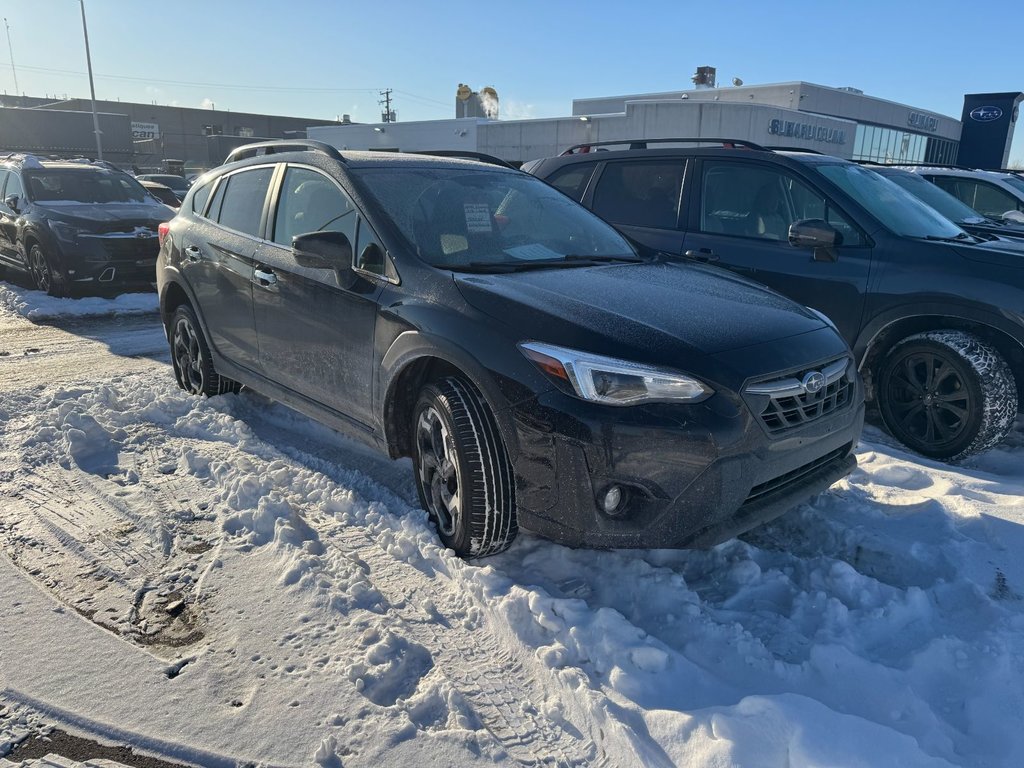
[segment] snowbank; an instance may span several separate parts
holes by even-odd
[[[156,313],[159,307],[156,293],[127,293],[112,298],[90,297],[75,299],[64,299],[51,297],[40,291],[32,290],[8,283],[0,282],[0,310],[7,310],[33,320],[39,320],[65,316],[81,317],[111,315],[126,315]]]

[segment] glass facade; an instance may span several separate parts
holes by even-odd
[[[955,163],[958,142],[908,131],[866,124],[858,124],[855,134],[853,156],[853,160],[867,160],[886,164],[903,163]]]

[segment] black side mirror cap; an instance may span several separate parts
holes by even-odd
[[[292,249],[297,263],[301,266],[309,268],[325,268],[339,270],[350,270],[352,261],[352,246],[350,241],[344,233],[331,231],[320,231],[297,235],[292,240]]]
[[[789,226],[788,239],[792,246],[800,248],[813,248],[813,260],[824,262],[835,262],[838,257],[833,248],[842,244],[843,239],[842,234],[826,221],[822,219],[807,219],[794,222]]]
[[[20,201],[18,195],[9,195],[4,201],[5,205],[17,213],[19,210],[18,205]]]
[[[292,250],[297,264],[302,267],[318,269],[330,269],[334,270],[339,288],[348,290],[352,288],[360,278],[352,268],[352,244],[344,233],[332,231],[319,231],[295,236],[292,240]]]

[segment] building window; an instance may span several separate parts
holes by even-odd
[[[929,158],[933,141],[940,143],[944,146],[941,152],[936,148],[935,153],[946,155],[950,146],[955,146],[954,142],[908,131],[869,125],[858,125],[855,135],[853,159],[892,164],[907,163],[938,162]]]

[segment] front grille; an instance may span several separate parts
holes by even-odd
[[[104,251],[111,261],[120,262],[134,262],[142,260],[155,260],[159,250],[158,237],[97,237],[91,239]]]
[[[744,504],[748,504],[757,500],[764,496],[784,489],[789,486],[794,485],[806,476],[846,455],[852,447],[848,444],[796,469],[753,487],[745,500]]]
[[[823,365],[752,383],[745,390],[748,402],[769,433],[778,434],[808,424],[837,411],[851,403],[856,373],[849,357],[844,356]],[[821,389],[811,392],[817,379]]]

